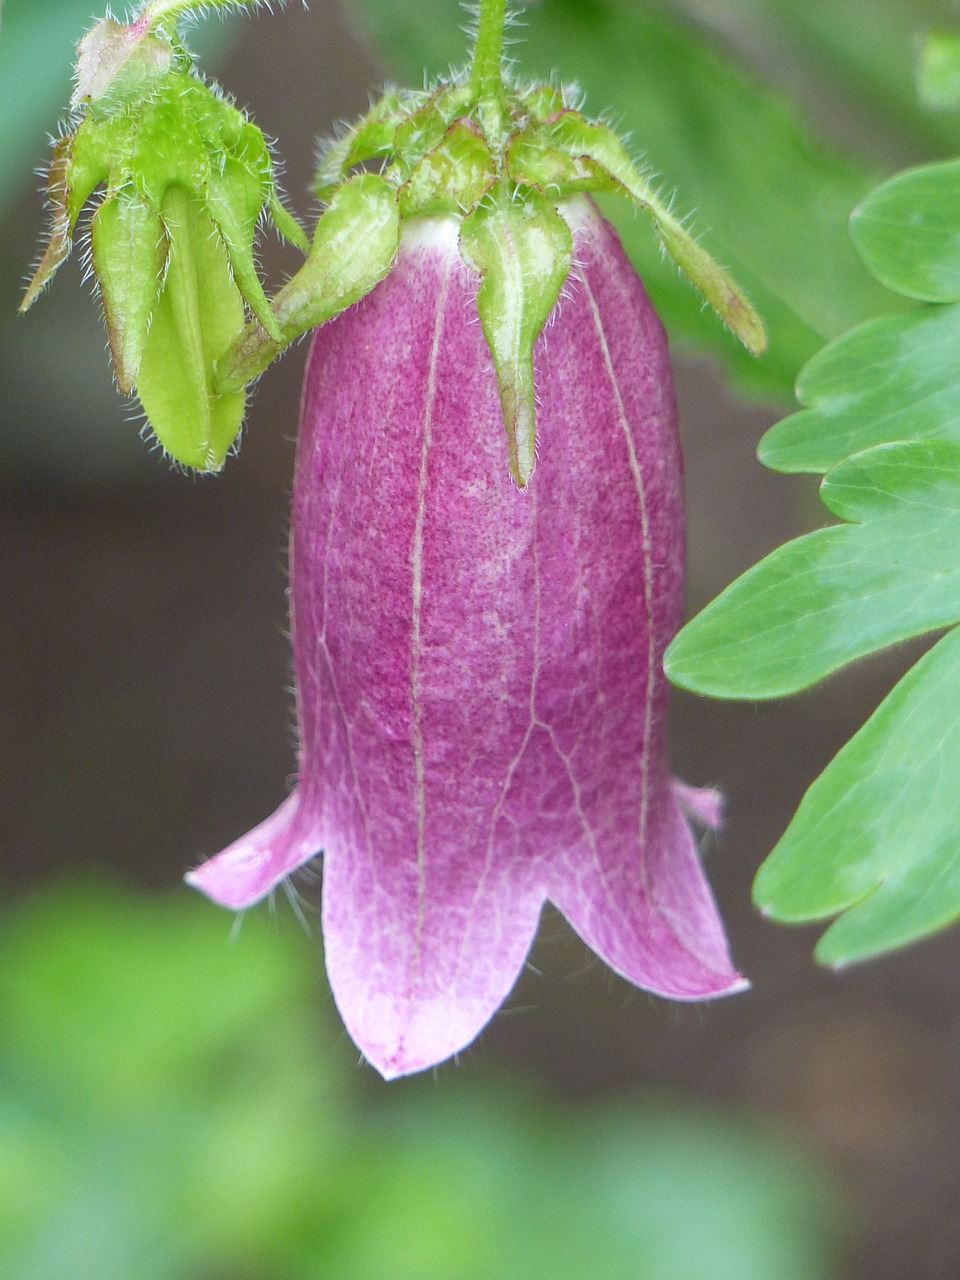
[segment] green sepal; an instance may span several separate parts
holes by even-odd
[[[188,190],[175,184],[165,192],[161,213],[170,244],[166,275],[143,350],[136,388],[150,425],[166,452],[180,463],[203,472],[219,471],[241,428],[245,406],[244,391],[221,394],[213,389],[214,364],[243,330],[244,302],[231,276],[226,249],[204,209]]]
[[[765,328],[757,312],[728,272],[721,267],[670,211],[649,180],[638,171],[619,137],[606,125],[590,123],[576,111],[567,110],[545,126],[542,145],[564,152],[574,159],[593,162],[615,180],[620,190],[651,216],[664,249],[730,329],[752,354],[761,355],[768,345]],[[588,189],[578,185],[570,191]],[[560,196],[566,194],[561,185]]]
[[[107,198],[100,206],[91,226],[92,259],[102,297],[115,375],[121,391],[129,395],[134,388],[155,305],[163,282],[168,250],[168,240],[161,218],[135,191],[126,188]]]
[[[849,232],[855,248],[867,267],[887,288],[913,298],[931,302],[954,302],[960,300],[960,223],[957,210],[960,205],[960,161],[955,160],[907,170],[875,188],[852,213]]]
[[[460,213],[477,206],[496,181],[496,165],[490,149],[478,128],[467,120],[456,120],[446,131],[439,145],[417,164],[399,192],[399,210],[402,217]]]
[[[282,335],[257,273],[253,252],[253,245],[257,224],[263,205],[263,191],[258,179],[242,162],[226,157],[220,174],[210,174],[204,184],[204,204],[209,215],[218,228],[227,250],[236,284],[254,314],[269,334],[279,343]]]
[[[138,111],[137,126],[130,153],[120,163],[132,173],[148,200],[158,209],[168,187],[173,184],[184,187],[199,197],[207,180],[239,139],[243,118],[235,108],[190,74],[180,72],[169,75],[163,87]]]
[[[556,116],[566,108],[567,104],[563,90],[553,85],[545,84],[537,84],[521,92],[518,96],[520,104],[531,120],[538,123],[543,123]]]
[[[72,245],[73,224],[69,210],[69,174],[74,137],[70,136],[58,139],[47,172],[46,192],[50,211],[49,227],[43,253],[26,288],[19,310],[22,314],[29,309],[69,255]]]
[[[349,180],[339,189],[319,221],[307,261],[274,298],[272,307],[286,344],[360,300],[389,273],[398,252],[400,223],[396,188],[386,178],[371,174],[361,174]],[[254,322],[218,365],[217,386],[224,391],[236,390],[258,376],[280,352],[280,346]]]
[[[525,489],[533,473],[536,457],[536,408],[533,357],[534,344],[556,303],[571,266],[573,245],[571,231],[563,217],[537,192],[511,193],[501,190],[496,198],[486,200],[464,221],[460,234],[460,254],[482,277],[477,302],[479,318],[495,364],[507,437],[511,471],[518,486]]]
[[[275,185],[270,190],[266,206],[277,232],[288,242],[305,254],[309,252],[310,241],[300,224],[285,206]]]
[[[327,203],[355,165],[392,155],[394,149],[398,124],[405,118],[404,106],[409,107],[410,96],[387,92],[356,125],[324,150],[312,186],[313,194],[323,202]]]
[[[85,119],[72,137],[67,182],[67,210],[72,235],[84,206],[98,186],[106,184],[115,189],[123,185],[122,158],[132,146],[136,126],[130,116],[120,116],[109,120]]]
[[[546,196],[555,200],[579,193],[609,194],[624,194],[624,187],[600,163],[588,155],[573,155],[557,151],[546,134],[540,131],[533,133],[519,133],[512,138],[507,150],[506,163],[509,176],[514,182],[535,186]]]
[[[110,151],[117,129],[116,125],[85,121],[74,134],[64,136],[55,143],[46,178],[46,193],[50,213],[46,244],[40,260],[27,286],[19,309],[22,314],[29,309],[69,255],[72,247],[72,239],[79,214],[96,187],[107,180],[110,169]]]
[[[262,131],[240,113],[235,112],[241,122],[239,130],[235,138],[228,139],[232,155],[245,169],[258,176],[260,187],[260,210],[266,207],[278,233],[291,244],[305,254],[309,251],[309,239],[297,220],[284,205],[277,186],[274,170],[274,160]]]
[[[409,176],[422,159],[441,144],[448,129],[461,115],[467,114],[470,106],[470,90],[457,82],[442,87],[433,93],[421,107],[406,116],[396,129],[395,146],[398,166],[402,177]]]
[[[205,207],[223,239],[237,285],[246,302],[268,332],[279,341],[281,337],[256,270],[253,249],[259,217],[266,206],[272,211],[280,204],[274,181],[272,159],[262,133],[230,103],[220,98],[192,75],[178,74],[168,77],[163,89],[144,107],[129,168],[150,203],[158,209],[170,184],[188,189]],[[308,241],[290,214],[285,216],[279,229],[305,253]]]

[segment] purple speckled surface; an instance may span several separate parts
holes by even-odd
[[[605,962],[642,988],[679,999],[699,999],[741,989],[686,818],[717,820],[717,797],[671,784],[664,747],[667,694],[660,659],[681,617],[684,550],[681,463],[665,335],[612,229],[583,201],[573,211],[577,267],[535,352],[540,460],[525,493],[512,482],[493,366],[475,315],[476,279],[459,258],[454,221],[431,220],[406,233],[397,267],[371,295],[317,334],[306,380],[293,514],[292,587],[301,754],[299,786],[274,817],[191,874],[191,882],[229,907],[249,905],[322,848],[324,941],[330,982],[345,1025],[364,1054],[386,1077],[421,1070],[469,1044],[508,994],[529,951],[544,901],[550,899]]]

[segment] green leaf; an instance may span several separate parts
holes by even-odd
[[[914,441],[880,446],[842,461],[824,480],[820,493],[827,508],[847,523],[818,531],[783,545],[729,587],[680,632],[666,654],[665,668],[671,681],[693,691],[720,697],[755,699],[777,697],[803,689],[848,662],[895,643],[960,620],[960,443],[941,441]]]
[[[463,223],[460,235],[461,254],[482,276],[477,302],[478,315],[496,367],[512,472],[516,483],[524,489],[532,475],[536,459],[536,403],[532,348],[556,303],[570,269],[573,245],[569,224],[541,197],[531,192],[522,202],[506,196],[501,201],[481,204]]]
[[[167,272],[143,353],[136,389],[150,424],[165,450],[176,460],[200,471],[219,471],[241,428],[245,406],[245,393],[218,394],[213,389],[214,364],[244,329],[243,300],[231,277],[226,251],[200,204],[184,189],[173,185],[164,197],[162,214],[170,244]]]
[[[524,8],[524,24],[512,49],[521,78],[549,81],[557,71],[584,87],[588,113],[614,117],[668,194],[676,188],[678,214],[694,209],[703,247],[740,282],[767,324],[770,351],[758,361],[741,350],[661,255],[658,239],[624,201],[603,197],[602,211],[615,220],[629,252],[673,338],[716,351],[745,384],[766,394],[788,397],[799,367],[830,337],[892,305],[890,298],[860,265],[845,233],[849,212],[873,184],[869,167],[821,146],[785,102],[743,72],[737,62],[684,23],[626,0],[544,0]],[[448,0],[358,0],[355,7],[373,42],[406,81],[420,82],[424,66],[437,73],[464,59],[466,51]]]
[[[916,664],[810,788],[788,830],[759,871],[754,888],[757,905],[777,920],[804,922],[844,913],[827,931],[816,949],[819,960],[837,966],[902,946],[960,919],[960,716],[960,630],[952,630]]]
[[[928,308],[906,316],[883,317],[856,328],[822,350],[802,371],[797,384],[798,399],[810,408],[790,416],[771,428],[761,440],[758,454],[765,465],[779,471],[822,473],[850,454],[886,442],[907,439],[936,438],[960,440],[960,306]]]
[[[901,173],[871,192],[851,215],[850,232],[854,245],[867,266],[881,282],[894,291],[916,299],[934,302],[960,301],[960,160],[946,163],[921,167]]]

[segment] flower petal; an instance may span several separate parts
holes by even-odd
[[[574,867],[562,867],[550,897],[588,946],[619,974],[648,991],[677,1000],[697,1000],[735,993],[750,986],[731,965],[723,927],[697,856],[693,836],[668,786],[652,809],[643,845],[627,831],[619,842],[608,840],[598,847],[596,862],[584,858],[577,874]]]
[[[296,789],[272,815],[214,857],[188,873],[184,880],[221,905],[238,910],[251,906],[264,897],[297,868],[320,852],[319,842],[310,822],[302,811],[300,792]]]

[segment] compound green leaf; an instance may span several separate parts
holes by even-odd
[[[960,160],[908,170],[894,177],[871,192],[852,214],[850,228],[853,243],[866,265],[885,286],[907,296],[929,302],[954,302],[960,300]]]
[[[847,459],[828,474],[820,490],[825,506],[847,523],[823,529],[783,545],[730,586],[680,633],[667,653],[665,667],[672,682],[693,691],[725,698],[764,699],[800,691],[850,661],[898,642],[960,620],[960,442],[916,441],[884,445]]]
[[[916,664],[810,788],[790,826],[757,875],[754,893],[759,908],[780,921],[805,922],[843,913],[820,940],[816,955],[825,963],[841,965],[902,946],[950,924],[960,916],[960,719],[960,630],[954,628]]]
[[[852,453],[895,440],[934,438],[960,440],[960,305],[924,309],[905,316],[881,317],[856,328],[823,349],[802,371],[797,384],[798,399],[808,408],[779,422],[762,438],[758,454],[765,465],[777,471],[822,473]]]

